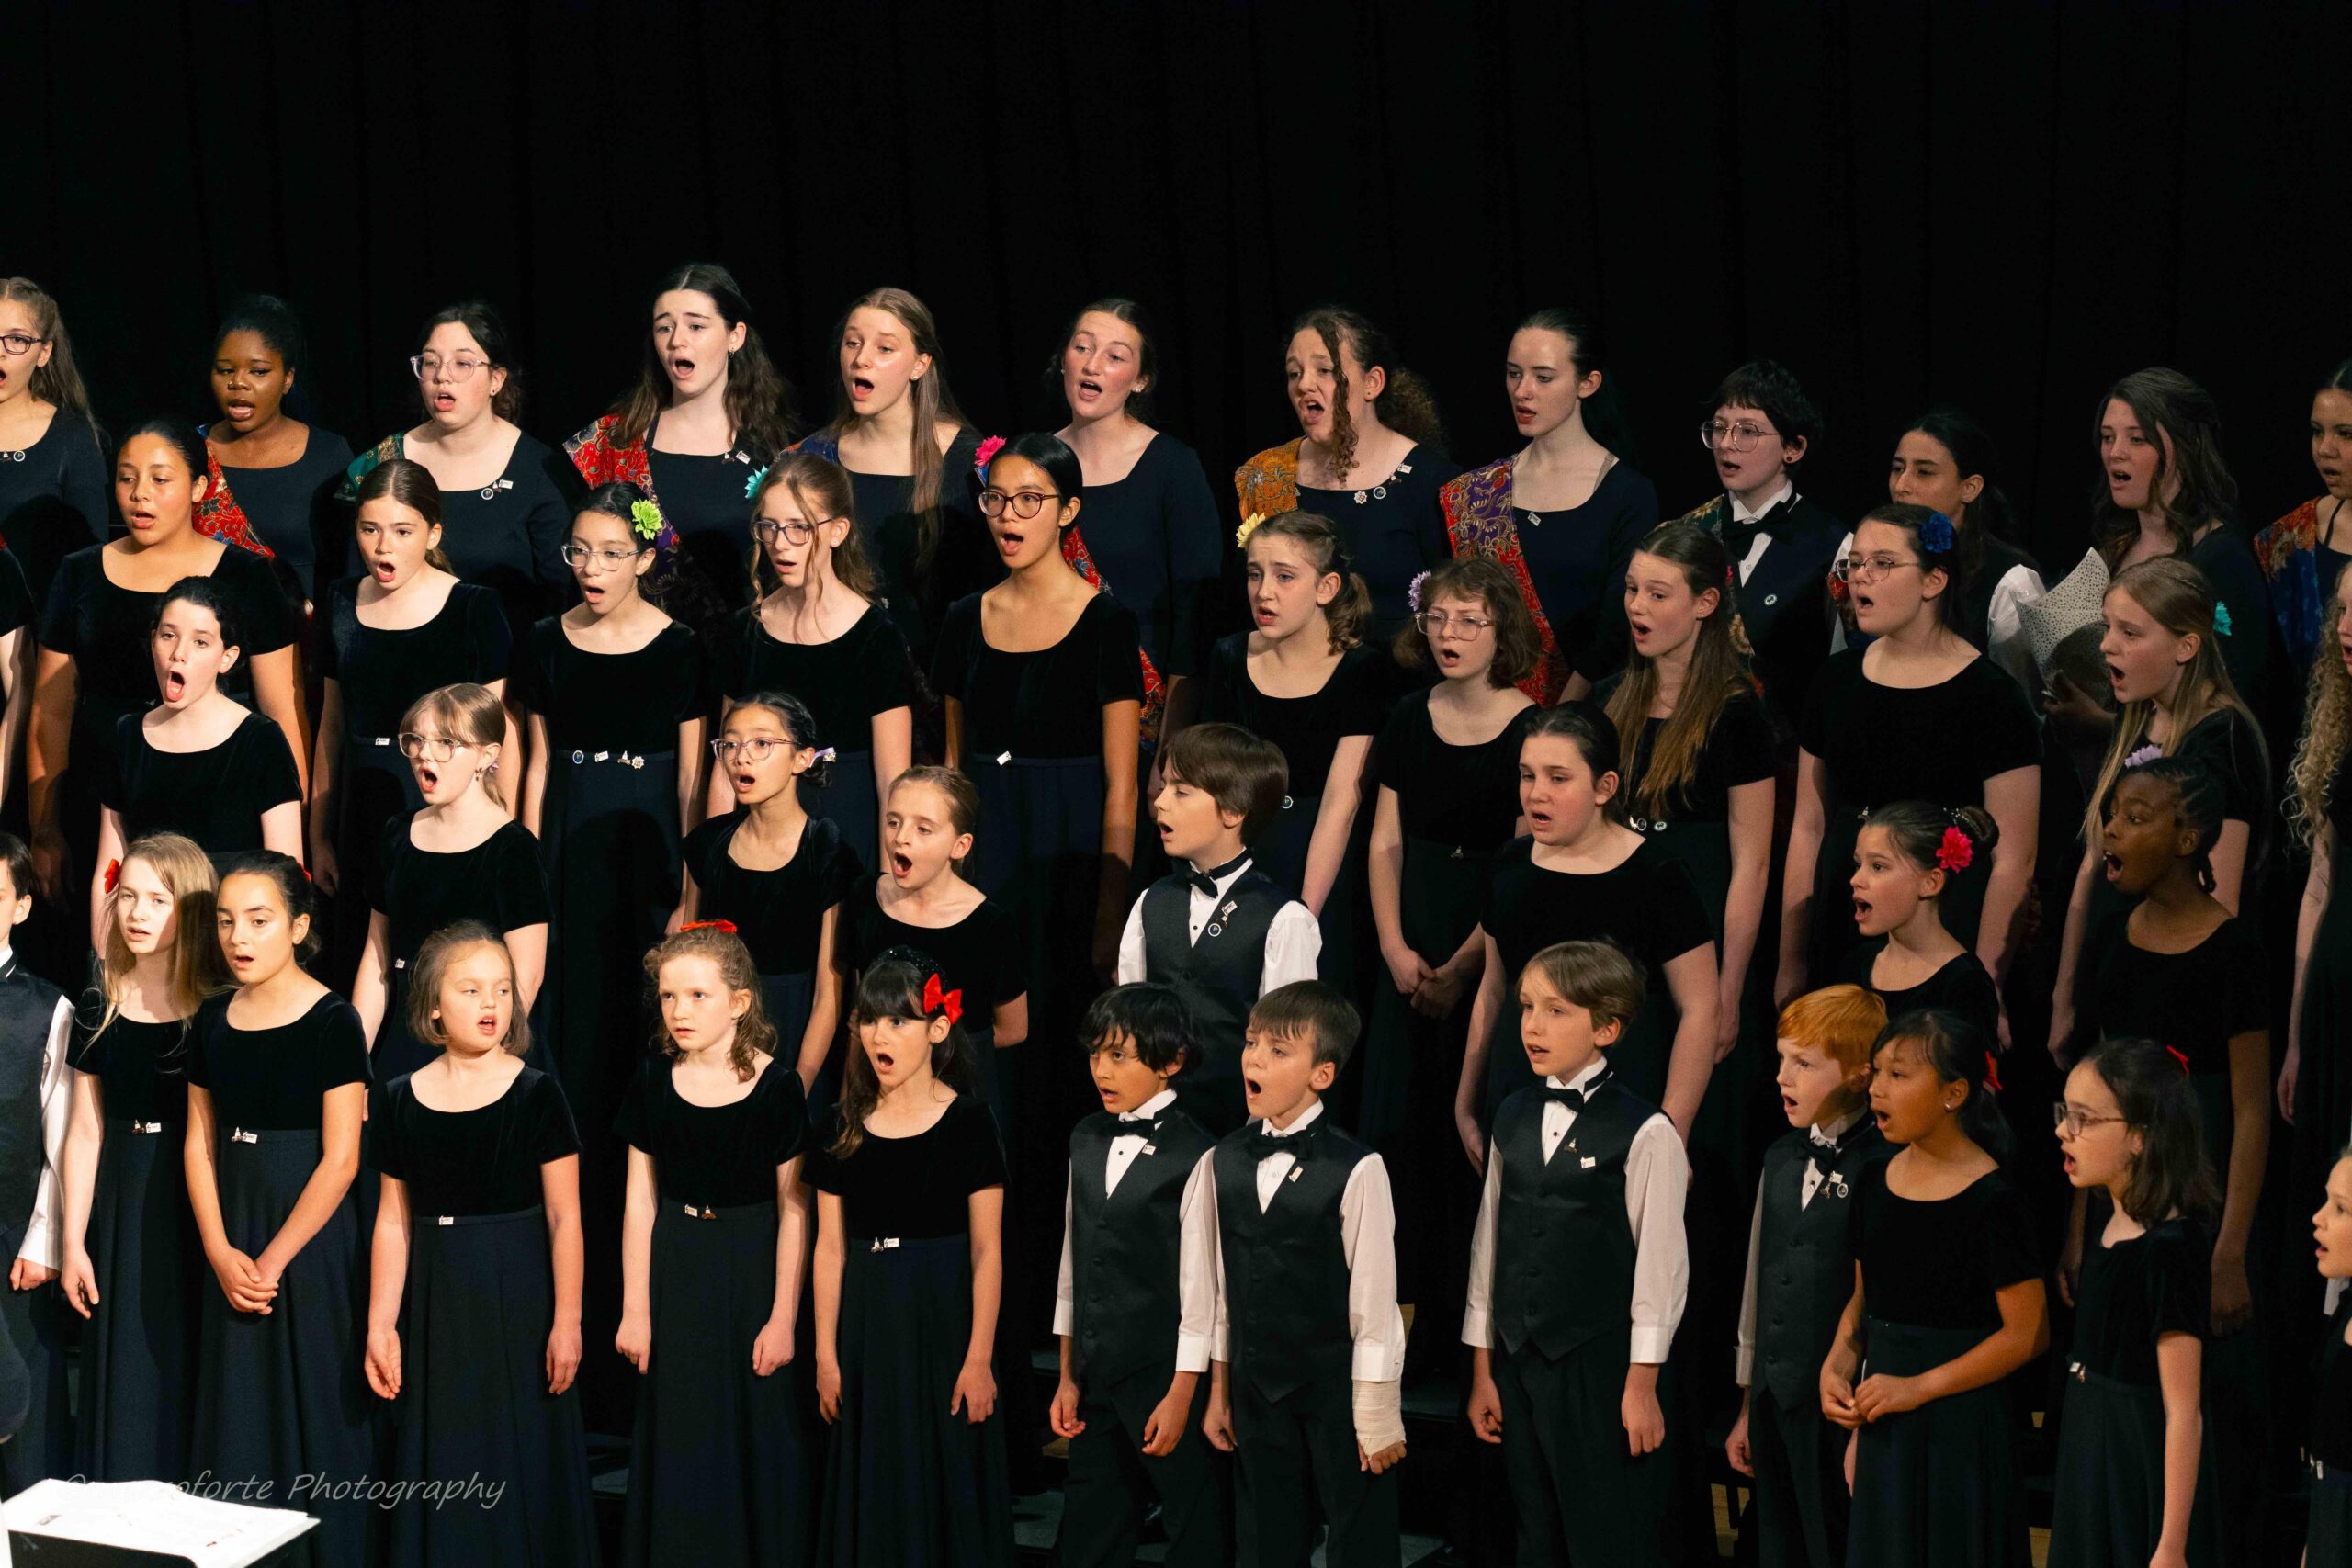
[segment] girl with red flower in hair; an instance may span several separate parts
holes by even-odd
[[[1857,984],[1883,998],[1890,1018],[1928,1007],[1951,1012],[1992,1034],[2000,1016],[1994,981],[1979,958],[1946,929],[1939,910],[1944,893],[1967,875],[1984,876],[2001,832],[1990,813],[1973,805],[1951,809],[1923,801],[1903,801],[1871,811],[1858,835],[1849,883],[1855,923],[1864,939],[1829,981]]]

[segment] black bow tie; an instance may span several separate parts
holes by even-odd
[[[1585,1089],[1555,1087],[1548,1079],[1539,1082],[1538,1088],[1546,1101],[1563,1105],[1572,1111],[1580,1112],[1612,1077],[1612,1072],[1605,1071],[1590,1081]]]
[[[1116,1113],[1105,1111],[1091,1113],[1083,1119],[1082,1124],[1088,1132],[1112,1137],[1125,1135],[1144,1136],[1151,1133],[1159,1119],[1158,1113]]]
[[[1190,886],[1213,899],[1218,896],[1218,884],[1245,865],[1250,857],[1246,852],[1242,855],[1207,872],[1203,872],[1195,868],[1188,868],[1183,874]]]
[[[1769,534],[1784,504],[1777,502],[1762,513],[1746,520],[1739,520],[1732,515],[1727,502],[1725,514],[1718,532],[1735,568],[1746,559],[1758,534]]]
[[[1323,1119],[1319,1118],[1311,1126],[1285,1135],[1277,1136],[1267,1133],[1263,1121],[1254,1123],[1246,1138],[1253,1162],[1261,1162],[1277,1154],[1288,1153],[1302,1160],[1310,1142],[1317,1136],[1323,1126]]]

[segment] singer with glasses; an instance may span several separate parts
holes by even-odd
[[[46,602],[51,582],[66,554],[107,540],[112,515],[105,454],[58,301],[29,278],[0,276],[0,534],[7,555],[21,569],[36,607]]]
[[[391,457],[405,457],[428,470],[439,489],[447,566],[461,581],[489,588],[497,594],[515,639],[565,602],[570,584],[557,556],[582,485],[569,461],[518,427],[523,381],[506,326],[488,303],[474,299],[443,310],[428,321],[407,364],[417,380],[422,423],[387,436],[349,466],[340,497],[347,503],[356,502],[359,484],[368,471]]]
[[[757,602],[736,615],[727,640],[714,653],[718,687],[729,701],[761,692],[790,693],[807,705],[816,728],[838,751],[831,768],[800,776],[799,798],[811,817],[828,819],[838,829],[842,843],[868,874],[880,870],[878,847],[888,786],[911,762],[920,684],[904,637],[879,596],[879,580],[855,521],[852,479],[838,464],[808,453],[786,453],[752,479],[750,574]],[[707,809],[716,818],[737,806],[729,768],[714,768]]]

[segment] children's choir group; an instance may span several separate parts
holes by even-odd
[[[290,309],[249,299],[209,345],[214,420],[99,431],[56,298],[0,278],[0,776],[17,835],[0,842],[0,1231],[8,1254],[0,1477],[158,1478],[318,1514],[314,1562],[594,1562],[589,1433],[630,1433],[622,1562],[1003,1564],[1042,1443],[1067,1440],[1060,1561],[1124,1565],[1150,1529],[1176,1564],[1397,1563],[1406,1374],[1458,1383],[1469,1437],[1448,1495],[1532,1565],[1711,1561],[1710,1470],[1728,1461],[1743,1550],[1766,1564],[2018,1564],[2028,1549],[2022,1465],[2052,1471],[2051,1563],[2249,1562],[2307,1521],[2311,1564],[2352,1562],[2352,1312],[2321,1289],[2352,1274],[2352,916],[2332,874],[2352,808],[2352,364],[2315,392],[2310,441],[2326,493],[2250,536],[2200,388],[2150,368],[2085,401],[2098,467],[2087,555],[2053,581],[2018,547],[1991,442],[1965,412],[1939,407],[1893,434],[1887,499],[1851,517],[1799,489],[1822,420],[1787,368],[1743,365],[1695,412],[1713,494],[1670,522],[1638,470],[1593,321],[1546,310],[1509,336],[1503,382],[1523,446],[1477,469],[1448,461],[1430,390],[1360,314],[1311,310],[1280,346],[1298,436],[1248,459],[1223,510],[1194,453],[1150,422],[1161,344],[1134,302],[1089,304],[1052,349],[1061,429],[986,440],[956,408],[931,312],[885,288],[841,317],[837,412],[806,434],[733,277],[696,264],[652,292],[636,385],[558,452],[524,433],[513,342],[486,304],[441,310],[415,336],[418,421],[360,452],[297,417],[310,365]]]

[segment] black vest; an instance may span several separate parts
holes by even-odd
[[[1787,1409],[1818,1405],[1818,1375],[1854,1287],[1853,1199],[1868,1171],[1890,1159],[1894,1151],[1867,1114],[1845,1134],[1836,1151],[1817,1148],[1803,1128],[1784,1136],[1769,1148],[1761,1175],[1761,1222],[1757,1241],[1757,1297],[1753,1382]],[[1811,1204],[1800,1206],[1806,1167],[1817,1153],[1826,1174]]]
[[[1187,1006],[1202,1052],[1199,1063],[1189,1063],[1178,1082],[1193,1095],[1211,1090],[1238,1099],[1238,1066],[1248,1020],[1261,984],[1267,939],[1272,920],[1293,895],[1252,864],[1237,877],[1213,908],[1196,943],[1189,936],[1190,884],[1181,874],[1161,877],[1143,893],[1141,902],[1147,979],[1173,986]]]
[[[45,1157],[40,1090],[46,1049],[61,993],[57,988],[25,970],[13,953],[0,971],[0,1244],[11,1258],[22,1243],[32,1213]]]
[[[1070,1155],[1074,1365],[1102,1386],[1146,1368],[1166,1368],[1171,1376],[1181,1315],[1182,1201],[1192,1172],[1215,1142],[1192,1118],[1170,1107],[1148,1122],[1102,1124],[1091,1115],[1073,1133]],[[1144,1134],[1146,1144],[1128,1165],[1114,1192],[1104,1194],[1109,1148],[1117,1135]]]
[[[1815,675],[1828,658],[1831,613],[1827,578],[1846,527],[1835,515],[1805,495],[1769,508],[1762,525],[1771,541],[1737,592],[1741,621],[1755,650],[1752,665],[1775,723],[1776,735],[1785,742],[1793,735]],[[1712,529],[1730,546],[1736,535],[1728,496],[1720,496],[1684,518]],[[1745,550],[1732,546],[1732,564],[1736,571]]]
[[[1258,1199],[1258,1161],[1248,1127],[1219,1141],[1213,1156],[1231,1367],[1271,1402],[1314,1382],[1349,1380],[1353,1353],[1349,1301],[1351,1276],[1343,1245],[1340,1207],[1350,1177],[1372,1150],[1332,1125],[1328,1107],[1315,1124],[1289,1140],[1296,1161],[1262,1213]]]
[[[1506,1099],[1494,1119],[1493,1138],[1503,1157],[1490,1313],[1494,1330],[1504,1350],[1516,1354],[1527,1343],[1555,1361],[1602,1333],[1628,1328],[1636,1246],[1625,1209],[1625,1162],[1635,1134],[1658,1111],[1629,1092],[1613,1075],[1594,1091],[1547,1165],[1543,1156],[1542,1126],[1545,1099],[1540,1089],[1523,1089]]]

